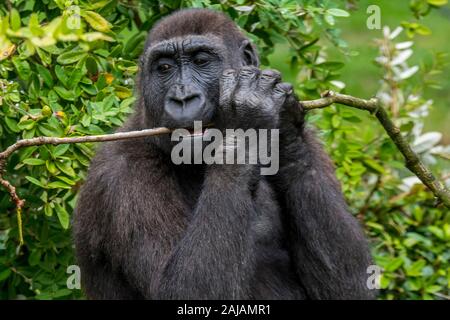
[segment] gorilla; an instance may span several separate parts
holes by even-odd
[[[103,143],[92,161],[86,181],[80,192],[74,216],[74,240],[84,291],[89,299],[372,299],[376,293],[367,287],[367,269],[372,263],[367,241],[357,220],[349,213],[331,162],[311,129],[305,126],[302,105],[297,100],[290,84],[282,82],[280,73],[274,70],[260,70],[257,50],[231,19],[220,13],[205,9],[188,9],[175,12],[158,22],[149,33],[139,65],[135,111],[119,131],[141,130],[156,127],[191,128],[194,120],[210,123],[219,130],[230,128],[279,129],[279,171],[274,176],[262,176],[258,170],[259,164],[174,164],[171,160],[172,142],[169,135],[165,135]]]

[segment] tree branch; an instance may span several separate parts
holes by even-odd
[[[388,114],[381,104],[378,99],[374,98],[368,100],[357,98],[347,95],[336,93],[332,91],[326,91],[320,99],[301,102],[305,110],[308,110],[327,107],[334,103],[337,103],[363,110],[369,111],[372,114],[374,114],[398,149],[404,157],[405,161],[405,166],[421,180],[446,207],[450,208],[450,191],[445,187],[443,183],[437,180],[430,170],[426,167],[401,133],[400,129],[394,125]]]
[[[62,138],[48,137],[39,137],[28,139],[19,140],[14,144],[8,147],[7,149],[0,153],[0,183],[9,193],[16,206],[17,214],[17,219],[19,234],[19,245],[23,244],[22,214],[22,209],[25,203],[25,201],[19,197],[14,186],[10,182],[2,177],[6,167],[6,162],[10,155],[15,152],[15,151],[24,147],[35,146],[50,144],[54,145],[93,142],[99,142],[114,141],[137,138],[138,138],[169,133],[173,130],[166,128],[157,128],[153,129],[148,129],[140,131],[124,132],[120,132],[112,134],[91,136],[73,137]]]
[[[110,134],[89,136],[73,137],[60,138],[52,137],[39,137],[21,140],[10,146],[4,151],[0,153],[0,169],[3,169],[2,165],[11,154],[17,150],[24,147],[35,146],[50,144],[55,145],[94,142],[102,142],[124,140],[145,137],[169,133],[173,130],[167,128],[161,127],[162,128],[147,129],[139,131],[121,132]]]
[[[6,165],[6,161],[13,152],[24,147],[35,146],[50,144],[55,145],[94,142],[99,142],[114,141],[137,138],[138,138],[169,133],[173,130],[166,128],[155,128],[153,129],[146,129],[141,131],[121,132],[112,134],[89,136],[59,138],[51,137],[39,137],[28,139],[19,140],[19,141],[12,145],[2,152],[0,152],[0,184],[6,188],[10,194],[12,199],[16,204],[17,207],[22,207],[25,201],[19,198],[14,187],[8,181],[3,179],[3,175]]]
[[[401,133],[399,128],[396,127],[379,101],[375,98],[367,100],[347,95],[326,91],[321,98],[316,100],[302,101],[301,104],[305,110],[324,108],[336,103],[359,109],[368,111],[376,117],[405,159],[405,166],[421,180],[446,207],[450,208],[450,192],[441,182],[436,179],[432,173],[421,161],[419,157],[413,150]],[[50,144],[54,145],[93,142],[103,142],[139,138],[169,133],[173,130],[167,128],[163,128],[148,129],[140,131],[122,132],[104,135],[75,137],[58,138],[50,137],[39,137],[20,140],[0,153],[0,184],[7,189],[17,208],[17,212],[19,229],[19,234],[22,244],[21,215],[21,211],[24,205],[24,200],[17,195],[16,188],[9,182],[2,177],[6,166],[6,161],[13,152],[24,147]]]
[[[6,0],[6,6],[7,8],[11,13],[12,9],[12,5],[10,0]]]

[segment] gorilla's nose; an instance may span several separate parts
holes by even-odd
[[[174,107],[183,108],[183,109],[187,109],[191,107],[195,107],[195,106],[200,104],[201,102],[201,98],[200,94],[196,93],[193,93],[182,96],[175,96],[169,97],[169,99],[168,103],[173,104]]]
[[[181,87],[177,87],[171,92],[166,97],[164,109],[167,116],[174,120],[178,122],[184,121],[201,120],[201,117],[205,103],[205,97],[199,90],[195,90],[186,86]]]

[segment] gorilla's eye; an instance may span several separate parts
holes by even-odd
[[[165,63],[163,64],[158,65],[157,70],[162,73],[165,73],[169,71],[172,67],[170,64]]]
[[[195,65],[199,66],[203,66],[207,64],[208,62],[209,61],[203,58],[198,57],[194,59],[193,62]]]

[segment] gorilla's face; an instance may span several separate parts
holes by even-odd
[[[209,124],[213,119],[218,102],[220,77],[224,69],[234,66],[232,56],[219,38],[212,35],[202,36],[191,35],[193,36],[169,39],[155,44],[147,49],[143,56],[141,84],[146,108],[152,108],[149,112],[155,125],[173,128],[192,128],[194,121],[202,121],[204,125]]]

